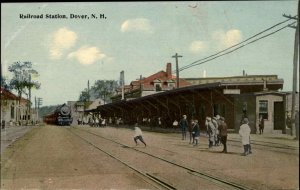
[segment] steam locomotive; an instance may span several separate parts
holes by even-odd
[[[70,106],[66,105],[67,104],[63,104],[59,106],[53,111],[53,112],[45,116],[44,117],[44,122],[48,124],[60,125],[61,126],[67,125],[68,126],[72,124],[73,118],[71,116],[71,110]]]

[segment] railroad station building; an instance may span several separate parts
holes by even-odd
[[[179,121],[184,113],[189,119],[198,119],[201,130],[206,130],[204,125],[206,116],[212,117],[218,115],[225,117],[229,130],[236,132],[239,130],[240,123],[243,117],[247,116],[250,122],[251,132],[256,133],[258,129],[258,124],[259,116],[262,115],[265,120],[265,133],[286,133],[286,127],[285,123],[286,115],[286,97],[287,93],[281,92],[284,81],[275,75],[247,75],[228,77],[194,78],[186,78],[180,79],[180,88],[176,88],[176,82],[175,77],[171,75],[171,67],[168,62],[166,71],[161,71],[150,76],[136,81],[132,81],[125,92],[123,101],[120,94],[112,98],[112,103],[98,106],[95,110],[90,110],[106,118],[122,118],[125,124],[131,125],[137,122],[146,125],[158,126],[158,117],[162,122],[162,127],[171,127],[174,120]],[[151,123],[144,123],[146,117]]]

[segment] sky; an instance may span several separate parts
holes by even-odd
[[[165,69],[168,62],[172,63],[172,70],[175,70],[175,59],[171,57],[177,53],[183,57],[178,59],[180,68],[225,49],[246,39],[276,24],[286,20],[283,14],[295,16],[297,12],[297,1],[291,0],[289,1],[232,1],[150,2],[95,2],[83,3],[79,2],[67,3],[1,3],[1,59],[2,75],[10,80],[12,76],[8,70],[9,66],[18,61],[22,62],[27,61],[32,62],[33,67],[40,75],[32,79],[41,83],[41,89],[32,89],[32,98],[37,97],[43,98],[43,106],[62,104],[68,101],[77,101],[81,92],[87,87],[88,79],[91,87],[96,80],[119,80],[121,70],[125,72],[125,85],[141,76],[146,77]],[[241,76],[244,70],[249,75],[276,75],[284,80],[284,91],[292,91],[292,82],[294,47],[295,29],[288,27],[276,33],[219,58],[184,70],[180,72],[180,77],[185,78],[203,77],[204,72],[209,77]],[[67,19],[53,18],[47,18],[47,15],[58,15],[66,15]],[[267,32],[271,32],[294,21],[291,20]],[[43,16],[43,18],[25,18],[28,14],[36,16]],[[77,18],[71,18],[71,14],[78,15]]]

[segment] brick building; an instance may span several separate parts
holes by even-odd
[[[127,100],[142,97],[153,94],[170,90],[175,89],[177,85],[176,76],[172,75],[172,64],[167,62],[166,67],[166,71],[162,70],[147,77],[143,78],[139,80],[131,81],[130,85],[125,85],[124,88],[124,98]],[[121,100],[122,94],[122,89],[118,89],[117,91],[117,95],[111,98],[113,102]],[[179,81],[179,87],[183,87],[192,85],[191,84],[191,83],[185,80],[180,78]]]

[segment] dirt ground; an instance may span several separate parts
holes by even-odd
[[[153,189],[153,187],[143,181],[131,170],[126,167],[122,164],[112,159],[106,155],[94,149],[86,143],[80,140],[65,130],[55,126],[48,126],[37,128],[28,133],[22,138],[16,141],[3,155],[1,161],[1,189],[143,189]]]
[[[1,155],[1,189],[155,189],[152,185],[143,180],[132,170],[81,140],[64,129],[56,126],[46,126],[34,129],[21,138],[20,138]],[[141,144],[139,146],[143,151],[163,157],[167,159],[194,169],[204,171],[209,174],[257,189],[295,189],[299,188],[299,154],[286,154],[269,150],[257,149],[253,145],[253,154],[246,157],[241,156],[242,146],[228,144],[228,154],[221,154],[222,147],[216,147],[211,150],[207,150],[208,143],[206,137],[200,136],[200,146],[194,147],[186,141],[182,141],[180,134],[164,134],[144,131],[144,137],[148,146],[144,149]],[[134,133],[132,129],[106,127],[106,128],[77,127],[115,140],[130,146],[135,146],[132,138]],[[145,168],[152,172],[162,176],[166,174],[160,171],[145,161],[137,162],[137,167]],[[191,183],[191,179],[182,179],[181,183],[186,184]],[[109,148],[110,144],[105,144],[103,140],[103,147]],[[134,156],[130,159],[134,160]],[[167,174],[172,174],[172,171]]]

